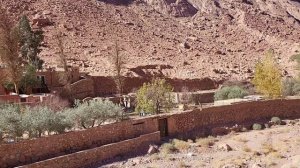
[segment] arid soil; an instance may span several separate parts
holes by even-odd
[[[207,77],[219,79],[248,79],[252,74],[255,63],[263,56],[265,51],[270,48],[274,49],[283,74],[288,75],[294,74],[293,65],[289,60],[290,56],[300,52],[299,40],[300,36],[300,0],[170,0],[137,0],[133,1],[115,0],[26,0],[0,0],[1,6],[6,8],[15,20],[22,14],[28,15],[35,27],[45,30],[45,39],[44,48],[41,55],[46,62],[46,67],[57,67],[57,43],[54,35],[59,31],[64,33],[65,46],[68,57],[69,64],[79,66],[82,71],[89,72],[93,75],[112,75],[111,57],[115,52],[115,41],[118,41],[119,48],[126,61],[126,67],[124,74],[128,76],[138,76],[160,74],[170,77],[187,78],[198,78]],[[143,71],[147,73],[137,73]]]
[[[231,133],[228,135],[215,137],[201,138],[194,141],[185,141],[173,140],[174,145],[178,150],[172,151],[170,146],[163,144],[159,149],[159,153],[130,159],[102,166],[106,168],[168,168],[178,168],[182,167],[199,168],[300,168],[300,124],[299,120],[294,120],[292,121],[287,121],[287,125],[281,126],[271,126],[273,127],[257,131],[249,131],[237,133]]]

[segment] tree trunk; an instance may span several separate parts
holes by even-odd
[[[158,100],[156,103],[156,114],[159,114],[160,108],[159,110],[159,105],[160,107]]]
[[[15,81],[14,83],[14,87],[16,94],[20,94],[19,93],[18,87]]]

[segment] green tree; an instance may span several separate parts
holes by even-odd
[[[32,66],[36,67],[38,69],[42,69],[42,68],[44,61],[39,58],[38,55],[42,50],[41,50],[43,39],[44,41],[43,31],[40,30],[34,31],[32,29],[28,18],[24,14],[21,18],[18,25],[20,34],[20,51],[22,56],[24,60],[26,60],[29,65]]]
[[[214,98],[216,100],[224,100],[238,98],[242,98],[248,95],[248,92],[244,89],[238,86],[227,86],[225,87],[224,87],[219,90],[215,93]]]
[[[66,118],[67,116],[68,120],[76,122],[77,123],[73,125],[76,125],[85,129],[88,128],[103,124],[107,121],[118,121],[122,119],[122,111],[121,107],[116,105],[112,102],[107,100],[92,100],[84,102],[81,102],[77,100],[75,102],[75,108],[64,111]]]
[[[169,84],[168,85],[164,79],[155,79],[150,83],[144,83],[144,85],[138,90],[137,95],[137,104],[136,111],[140,112],[141,111],[147,112],[154,113],[158,114],[161,110],[161,108],[163,108],[167,111],[171,108],[172,102],[172,98],[171,93],[173,89]]]
[[[20,82],[20,89],[24,92],[22,93],[26,93],[28,88],[32,87],[38,84],[39,81],[36,76],[36,70],[35,66],[29,65],[28,65],[25,70],[25,73],[24,73]]]
[[[276,63],[274,59],[274,55],[273,51],[269,50],[266,54],[262,61],[257,64],[255,68],[255,72],[253,81],[252,82],[255,86],[256,90],[261,93],[270,98],[277,98],[281,96],[282,94],[282,79],[279,67],[277,63]]]

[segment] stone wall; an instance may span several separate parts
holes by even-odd
[[[200,136],[203,134],[210,135],[213,128],[221,126],[232,126],[236,124],[246,124],[250,123],[257,122],[269,121],[273,116],[277,116],[283,118],[300,118],[300,100],[286,100],[282,100],[260,101],[243,103],[225,106],[215,107],[204,109],[202,111],[198,110],[182,113],[172,115],[168,117],[168,128],[170,136],[179,137],[193,137]]]
[[[95,166],[99,166],[101,161],[113,158],[117,156],[133,154],[140,153],[146,153],[147,150],[150,144],[156,144],[160,142],[160,133],[158,132],[142,135],[140,137],[106,145],[92,149],[79,152],[47,160],[39,162],[29,165],[22,167],[27,168],[27,167],[34,168],[51,168],[58,167],[62,168],[65,167],[78,168]]]
[[[126,154],[127,151],[133,149],[139,149],[138,145],[143,144],[143,136],[139,140],[139,136],[152,133],[159,131],[159,119],[167,119],[168,134],[170,137],[185,138],[194,138],[198,136],[211,134],[213,129],[222,126],[232,126],[236,124],[243,124],[268,121],[275,115],[283,119],[288,118],[300,118],[300,100],[272,100],[266,101],[248,102],[226,106],[214,107],[201,110],[197,110],[180,113],[164,114],[157,116],[152,116],[134,120],[130,120],[118,123],[103,126],[82,131],[67,133],[34,140],[23,141],[15,144],[4,144],[0,145],[0,167],[17,166],[27,164],[44,160],[41,165],[45,166],[57,163],[63,165],[84,164],[84,160],[91,162],[119,154]],[[63,156],[52,160],[46,160],[59,156]],[[129,139],[136,139],[133,141],[125,141]],[[120,141],[119,145],[112,144]],[[99,147],[110,144],[102,148]],[[38,163],[33,165],[38,167]],[[74,167],[72,166],[64,166],[67,167]]]
[[[76,82],[71,85],[72,95],[74,98],[79,99],[83,99],[87,97],[93,97],[94,95],[94,81],[92,79],[88,78],[84,79],[82,79]]]
[[[0,144],[0,167],[10,167],[22,165],[43,160],[75,152],[92,148],[133,138],[137,137],[141,135],[156,132],[158,127],[157,120],[153,119],[142,119],[138,120],[130,120],[118,123],[106,125],[81,131],[73,132],[41,138],[33,140],[27,140],[23,141],[13,144]]]
[[[20,103],[20,96],[18,95],[0,95],[0,102],[11,103]]]
[[[208,78],[200,79],[174,79],[166,78],[167,83],[171,84],[174,88],[174,92],[178,92],[182,91],[183,86],[184,87],[188,88],[188,91],[192,92],[202,90],[207,90],[216,89],[219,85],[214,81]],[[97,96],[102,96],[114,94],[116,93],[116,86],[112,77],[97,76],[93,76],[95,92],[96,97]],[[149,78],[127,77],[126,76],[124,83],[124,93],[127,93],[132,92],[140,88],[143,84],[144,83],[149,82],[153,79]]]

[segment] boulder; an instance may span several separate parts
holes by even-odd
[[[219,150],[226,151],[232,151],[233,150],[232,147],[227,144],[220,144],[218,147]]]
[[[150,145],[147,153],[150,155],[154,154],[159,152],[159,150],[158,146],[154,145]]]
[[[37,25],[39,27],[44,27],[52,25],[52,23],[49,18],[43,16],[38,14],[36,14],[33,19],[33,21],[32,19],[34,25]]]

